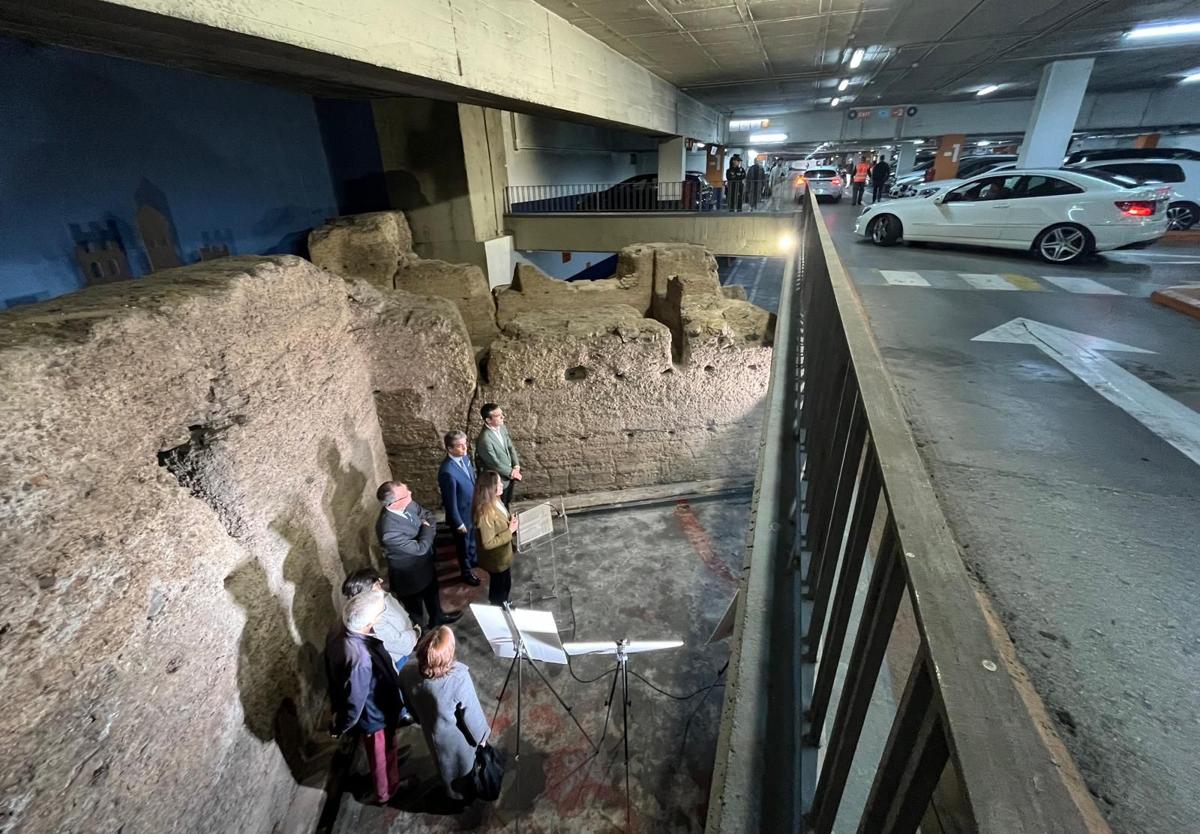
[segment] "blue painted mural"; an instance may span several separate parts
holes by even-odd
[[[338,188],[332,180],[313,98],[280,89],[0,37],[0,199],[0,306],[43,300],[97,282],[144,275],[156,269],[228,254],[304,253],[307,231],[338,212]]]

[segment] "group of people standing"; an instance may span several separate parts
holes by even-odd
[[[472,775],[478,749],[486,745],[490,731],[467,667],[455,659],[456,639],[448,626],[461,619],[462,611],[443,612],[433,550],[437,523],[433,513],[416,502],[404,481],[386,481],[375,493],[382,506],[375,530],[387,561],[390,593],[384,591],[382,577],[371,568],[354,572],[343,582],[344,607],[341,626],[330,635],[326,648],[326,668],[333,714],[330,730],[334,737],[356,732],[363,739],[376,800],[383,804],[414,786],[416,779],[400,780],[395,738],[398,728],[419,722],[449,798],[462,801],[472,799]],[[448,432],[442,440],[447,454],[439,468],[438,481],[448,525],[453,531],[462,580],[475,587],[481,584],[473,569],[480,567],[489,574],[488,601],[495,606],[509,601],[514,538],[519,520],[509,510],[516,482],[523,480],[519,457],[504,424],[504,413],[496,403],[487,403],[480,410],[485,425],[476,442],[476,461],[468,453],[466,435],[460,431]]]
[[[744,167],[741,154],[733,154],[725,175],[725,196],[729,212],[741,212],[747,203],[752,211],[756,210],[760,201],[770,196],[768,185],[770,179],[764,163],[766,158],[762,155],[757,155],[753,163],[748,169]]]
[[[892,172],[890,164],[882,154],[873,160],[871,154],[863,153],[854,168],[852,179],[853,184],[852,205],[862,205],[866,186],[869,180],[872,186],[872,203],[879,202],[885,195],[887,184]]]

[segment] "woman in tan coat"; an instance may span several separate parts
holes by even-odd
[[[518,521],[515,515],[511,516],[501,500],[502,489],[500,476],[496,472],[488,470],[481,475],[475,487],[473,500],[472,513],[475,522],[478,548],[478,563],[490,576],[488,598],[491,605],[499,605],[508,601],[511,588],[511,568],[513,557],[513,534],[517,529]]]

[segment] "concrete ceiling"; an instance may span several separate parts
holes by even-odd
[[[1200,0],[537,0],[540,4],[704,102],[733,115],[754,116],[827,107],[841,78],[852,81],[842,98],[856,104],[893,104],[967,100],[987,84],[1003,85],[991,98],[1033,97],[1044,64],[1057,58],[1096,57],[1090,91],[1105,92],[1170,85],[1189,72],[1200,71],[1200,39],[1130,43],[1121,35],[1136,23],[1200,18]],[[863,47],[868,57],[856,71],[847,68],[852,51]]]

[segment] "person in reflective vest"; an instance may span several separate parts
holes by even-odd
[[[863,204],[864,192],[870,173],[871,166],[867,154],[863,153],[855,168],[853,176],[853,182],[852,205],[857,206]]]

